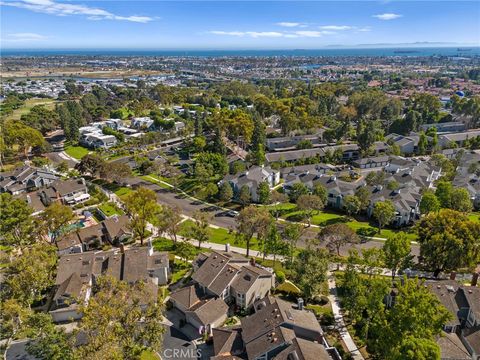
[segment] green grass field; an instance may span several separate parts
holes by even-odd
[[[81,146],[66,146],[65,148],[65,152],[70,156],[78,160],[82,159],[82,158],[90,152],[88,149]]]
[[[6,120],[20,120],[21,116],[25,114],[28,114],[33,107],[37,105],[45,105],[46,108],[50,110],[54,108],[55,104],[57,101],[53,99],[43,98],[30,98],[32,99],[27,99],[23,105],[17,109],[14,110],[11,114],[6,117]]]
[[[227,229],[219,228],[215,228],[209,227],[209,242],[220,244],[224,244],[228,243],[232,245],[245,248],[247,246],[243,242],[236,238],[235,234],[232,232],[231,234]],[[190,219],[181,223],[181,228],[180,235],[188,237],[189,235],[189,230],[193,223]],[[252,238],[250,245],[250,249],[254,250],[258,250],[260,249],[257,238]]]
[[[387,238],[399,231],[394,229],[383,229],[379,232],[374,222],[362,221],[349,217],[345,215],[326,210],[327,211],[322,211],[312,216],[311,223],[314,225],[325,226],[337,223],[344,223],[357,232],[362,231],[371,232],[373,237]],[[306,222],[305,218],[302,211],[297,210],[296,205],[291,203],[287,203],[278,205],[278,210],[282,218],[286,220],[300,222]],[[415,240],[416,236],[414,233],[407,233],[407,237],[411,240]],[[267,207],[273,212],[275,211],[274,206]]]
[[[108,217],[115,215],[124,215],[124,214],[123,210],[120,209],[111,202],[107,202],[109,203],[105,203],[99,206],[99,209]]]

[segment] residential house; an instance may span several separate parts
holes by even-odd
[[[455,177],[452,183],[455,188],[465,188],[469,193],[474,206],[477,208],[480,208],[480,150],[470,151],[464,153],[461,158],[457,167]]]
[[[52,183],[49,187],[39,190],[39,196],[46,207],[55,201],[59,201],[66,205],[70,205],[79,203],[89,200],[90,196],[88,192],[88,188],[84,179],[79,177],[78,179],[58,180]]]
[[[132,236],[132,232],[128,227],[129,220],[128,216],[122,215],[109,218],[96,225],[81,228],[71,232],[61,237],[56,243],[59,255],[74,253],[80,253],[86,251],[97,249],[104,245],[119,245],[124,241]]]
[[[251,307],[255,300],[265,296],[275,284],[275,275],[271,272],[263,268],[250,264],[249,260],[241,255],[226,251],[222,252],[214,251],[205,260],[192,275],[192,279],[203,291],[206,295],[217,296],[223,299],[228,303],[234,304],[238,307],[247,309]]]
[[[441,169],[427,162],[411,161],[407,159],[397,157],[393,157],[386,169],[394,170],[391,174],[387,176],[383,184],[380,185],[368,186],[370,194],[370,204],[367,209],[367,215],[372,216],[375,204],[380,201],[391,201],[395,208],[396,214],[392,225],[397,226],[402,226],[410,224],[419,218],[420,214],[419,207],[423,190],[434,187],[434,182],[439,179],[442,174]],[[393,183],[397,184],[397,188],[389,189],[388,183]]]
[[[344,205],[343,202],[344,197],[348,195],[354,195],[359,188],[365,185],[365,181],[361,180],[351,182],[343,181],[337,178],[336,174],[329,175],[322,172],[324,171],[313,171],[311,172],[307,170],[301,173],[290,173],[284,176],[283,180],[284,180],[283,188],[286,194],[290,192],[294,184],[301,183],[305,185],[308,189],[312,190],[319,184],[326,188],[327,192],[327,205],[332,208],[337,209],[342,209]]]
[[[353,161],[353,166],[362,169],[378,168],[387,166],[389,163],[389,156],[378,156],[374,157],[369,157],[363,158]]]
[[[466,131],[453,133],[443,134],[438,136],[438,140],[439,144],[442,148],[447,148],[452,147],[452,144],[455,144],[455,146],[462,147],[465,141],[467,140],[476,138],[480,136],[480,129],[474,129]]]
[[[322,145],[323,141],[323,136],[324,130],[322,129],[314,134],[299,135],[286,137],[266,138],[266,146],[269,151],[282,151],[295,149],[300,142],[307,141],[311,142],[312,146],[315,147]]]
[[[465,131],[466,127],[464,123],[459,121],[453,121],[455,122],[436,123],[428,124],[424,124],[420,125],[421,130],[425,132],[431,128],[435,128],[438,134],[439,133],[446,133],[444,132],[452,133]]]
[[[239,174],[235,175],[227,175],[221,182],[228,182],[232,186],[235,196],[238,196],[242,187],[247,186],[250,191],[251,199],[252,201],[257,202],[259,199],[257,191],[260,184],[266,182],[270,189],[279,184],[280,180],[280,172],[269,167],[255,166]]]
[[[23,166],[12,171],[0,173],[0,193],[8,192],[13,195],[16,195],[46,186],[52,183],[58,179],[57,175],[49,171],[28,166]]]
[[[193,263],[194,272],[192,276],[193,283],[189,286],[177,290],[170,295],[170,303],[184,316],[185,321],[198,329],[203,329],[209,333],[215,328],[221,326],[227,318],[229,305],[233,305],[239,308],[250,309],[255,301],[267,295],[275,284],[275,275],[263,268],[251,264],[249,260],[242,255],[227,251],[223,252],[215,251],[210,254],[200,254]]]
[[[138,118],[133,118],[131,122],[131,128],[139,130],[148,131],[154,130],[154,120],[153,120],[149,117],[136,117]]]
[[[414,134],[408,136],[400,135],[392,133],[386,136],[387,142],[391,145],[397,145],[400,150],[401,154],[408,155],[415,154],[418,149],[418,143],[421,136]]]
[[[100,148],[107,149],[112,147],[117,144],[117,138],[113,135],[105,135],[99,131],[94,133],[89,133],[81,136],[80,141],[81,144],[87,147],[96,149]]]
[[[470,359],[476,360],[480,360],[480,288],[473,286],[464,286],[453,280],[448,280],[444,281],[427,281],[426,284],[428,288],[437,298],[444,307],[451,313],[452,317],[444,326],[443,330],[447,335],[447,339],[437,339],[442,350],[446,352],[450,351],[449,341],[455,343],[462,353],[466,352],[470,355]],[[448,358],[443,353],[441,358]]]
[[[157,286],[168,283],[169,267],[168,253],[155,252],[149,243],[149,247],[134,247],[127,249],[114,249],[106,251],[99,251],[62,255],[59,259],[52,305],[49,312],[55,322],[62,322],[80,319],[82,315],[79,311],[79,306],[83,303],[87,303],[92,293],[92,288],[99,276],[106,275],[131,283],[142,281],[146,282],[153,298],[156,300]]]
[[[174,128],[175,132],[178,132],[184,129],[185,127],[185,123],[181,121],[175,121],[174,124]]]
[[[34,214],[38,214],[45,210],[45,208],[54,202],[58,201],[67,205],[72,205],[86,201],[91,198],[88,193],[88,189],[83,178],[78,179],[57,180],[45,187],[26,193],[20,193],[14,197],[24,200],[34,210]]]
[[[268,296],[256,302],[254,314],[241,319],[241,327],[213,329],[214,359],[242,357],[254,360],[261,360],[274,359],[325,360],[340,359],[336,351],[327,347],[323,336],[323,332],[314,314],[300,307],[274,297]]]
[[[342,155],[341,161],[346,162],[350,162],[358,159],[360,155],[360,150],[357,144],[346,144],[327,146],[319,147],[308,149],[303,149],[271,152],[266,154],[266,160],[271,163],[274,162],[293,162],[301,160],[305,160],[315,158],[321,161],[325,158],[337,152],[341,151]],[[372,145],[376,156],[384,153],[390,148],[388,144],[379,141]]]

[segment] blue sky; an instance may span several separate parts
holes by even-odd
[[[1,0],[1,48],[91,48],[187,49],[314,49],[331,45],[392,44],[426,42],[480,45],[480,1],[387,1],[304,1],[300,2],[280,1],[210,1],[135,1]]]

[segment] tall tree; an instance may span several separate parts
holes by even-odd
[[[441,271],[450,271],[462,267],[474,266],[480,257],[480,224],[470,220],[464,214],[448,209],[443,209],[436,213],[431,213],[421,219],[416,228],[420,247],[420,253],[423,263],[437,274]]]
[[[436,189],[435,194],[440,203],[441,208],[450,208],[451,206],[451,199],[453,190],[453,186],[451,182],[445,181],[439,181],[439,182]]]
[[[246,254],[248,258],[250,252],[251,240],[256,233],[258,237],[264,238],[268,232],[269,229],[272,222],[272,219],[270,214],[266,208],[259,208],[255,206],[251,205],[241,210],[239,214],[236,219],[237,221],[237,231],[241,239],[245,242],[246,246]]]
[[[360,210],[361,206],[361,202],[359,198],[357,196],[353,195],[346,195],[343,200],[345,212],[346,212],[348,216],[351,216],[357,214]]]
[[[421,214],[425,215],[430,213],[433,212],[437,212],[440,208],[440,203],[438,199],[435,194],[431,191],[425,191],[425,192],[422,196],[422,198],[420,204],[420,210]]]
[[[452,190],[451,197],[451,207],[452,209],[460,212],[467,213],[471,212],[473,208],[473,203],[470,194],[467,189],[463,188],[456,188]]]
[[[382,248],[384,255],[384,261],[386,266],[391,270],[392,274],[392,281],[394,280],[396,275],[399,270],[403,270],[410,266],[413,257],[411,254],[411,245],[409,240],[405,233],[399,232],[389,237],[385,242]]]
[[[180,225],[183,219],[181,213],[180,208],[176,207],[172,207],[167,205],[163,205],[157,215],[155,222],[157,226],[160,233],[167,233],[176,244],[177,242],[177,236],[180,231]]]
[[[318,235],[319,243],[325,243],[327,248],[332,252],[333,252],[340,256],[340,249],[344,246],[348,244],[354,244],[358,242],[358,236],[350,227],[345,224],[341,223],[332,224],[322,228]]]
[[[328,261],[328,255],[325,250],[302,249],[299,254],[294,263],[295,277],[297,283],[303,291],[303,294],[307,301],[318,295],[320,295],[323,285],[327,279]]]
[[[75,169],[79,171],[82,175],[90,175],[93,177],[99,176],[103,169],[106,163],[100,155],[96,154],[86,154],[80,161],[80,162],[75,165]]]
[[[395,208],[392,202],[387,200],[388,201],[380,201],[375,203],[373,211],[373,217],[377,220],[379,231],[386,225],[390,224],[394,220],[395,216]]]
[[[50,205],[40,214],[39,219],[40,225],[40,229],[43,235],[50,238],[51,242],[56,244],[56,242],[63,233],[67,231],[67,227],[70,223],[75,217],[75,215],[70,207],[62,204],[58,202],[55,202]]]
[[[360,201],[360,209],[361,211],[365,211],[368,207],[370,203],[371,194],[366,186],[362,187],[361,187],[356,191],[355,195]]]
[[[134,234],[135,238],[139,239],[142,245],[149,232],[147,226],[150,223],[154,222],[160,210],[160,207],[157,203],[156,195],[154,191],[143,187],[138,188],[140,189],[134,191],[127,195],[124,201],[127,212],[131,219],[129,224]]]
[[[302,183],[296,183],[294,184],[293,184],[289,192],[289,197],[291,202],[296,203],[298,198],[302,195],[306,195],[310,193],[307,187]]]
[[[224,181],[220,186],[218,195],[220,200],[224,202],[230,202],[233,196],[233,191],[232,187],[228,181]]]
[[[83,316],[78,329],[86,338],[86,343],[77,347],[76,354],[81,359],[103,358],[118,359],[132,359],[139,358],[141,353],[145,350],[151,350],[158,351],[161,345],[164,330],[161,299],[157,300],[157,294],[151,292],[146,284],[141,282],[131,285],[117,280],[112,277],[100,277],[96,283],[97,290],[87,303],[80,308]]]
[[[279,209],[282,204],[287,202],[288,200],[288,196],[275,190],[272,190],[270,196],[269,201],[272,206],[273,206],[273,210],[275,218],[278,220],[278,219],[280,215]]]
[[[20,199],[15,199],[9,193],[0,194],[0,232],[3,236],[0,236],[0,244],[4,245],[23,246],[31,244],[35,241],[35,226],[32,215],[33,209],[29,207],[27,203]]]
[[[409,358],[408,351],[412,349],[411,341],[419,342],[423,339],[430,340],[430,344],[434,341],[434,337],[440,334],[444,325],[451,317],[450,313],[443,307],[435,296],[420,282],[416,279],[405,279],[402,284],[398,285],[394,306],[388,311],[386,321],[377,323],[374,333],[376,338],[372,337],[368,347],[376,351],[379,357],[385,359],[405,359]],[[419,350],[419,345],[415,346],[417,353]],[[433,351],[434,354],[438,354],[438,351]],[[433,353],[430,349],[428,353]]]
[[[193,217],[194,220],[189,232],[190,237],[198,242],[198,248],[200,248],[202,243],[208,241],[209,237],[209,223],[211,219],[209,217],[205,212],[199,211],[198,210],[194,212]]]
[[[24,248],[21,253],[11,259],[4,271],[5,275],[5,279],[2,291],[7,298],[11,298],[16,300],[28,308],[35,301],[41,300],[44,296],[45,291],[53,285],[56,268],[57,259],[55,247],[42,243],[37,243],[30,247]]]
[[[264,255],[268,254],[273,255],[273,267],[275,267],[277,256],[283,256],[288,255],[289,251],[288,244],[283,241],[280,233],[279,233],[275,224],[272,224],[266,237],[264,241],[264,249],[263,251]]]
[[[263,181],[265,182],[260,183],[257,189],[258,201],[258,202],[262,204],[266,204],[269,202],[270,194],[270,187],[268,183],[269,182]]]
[[[317,196],[308,194],[309,195],[302,195],[298,197],[297,202],[297,206],[300,210],[304,212],[304,214],[307,219],[308,226],[311,226],[311,219],[314,213],[319,211],[323,209],[324,205],[321,199]]]
[[[283,228],[282,234],[282,238],[286,240],[289,245],[290,251],[290,263],[293,263],[295,249],[296,249],[298,241],[301,237],[304,232],[304,228],[301,224],[291,223],[287,225]]]

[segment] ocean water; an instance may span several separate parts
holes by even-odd
[[[390,47],[386,48],[335,48],[313,49],[281,50],[151,50],[129,49],[21,49],[0,49],[0,57],[23,56],[53,56],[57,55],[74,56],[148,56],[171,57],[269,57],[275,56],[284,57],[318,57],[323,56],[327,57],[344,56],[360,57],[362,56],[375,57],[398,56],[456,56],[463,57],[480,56],[480,47],[401,47],[397,48]]]

